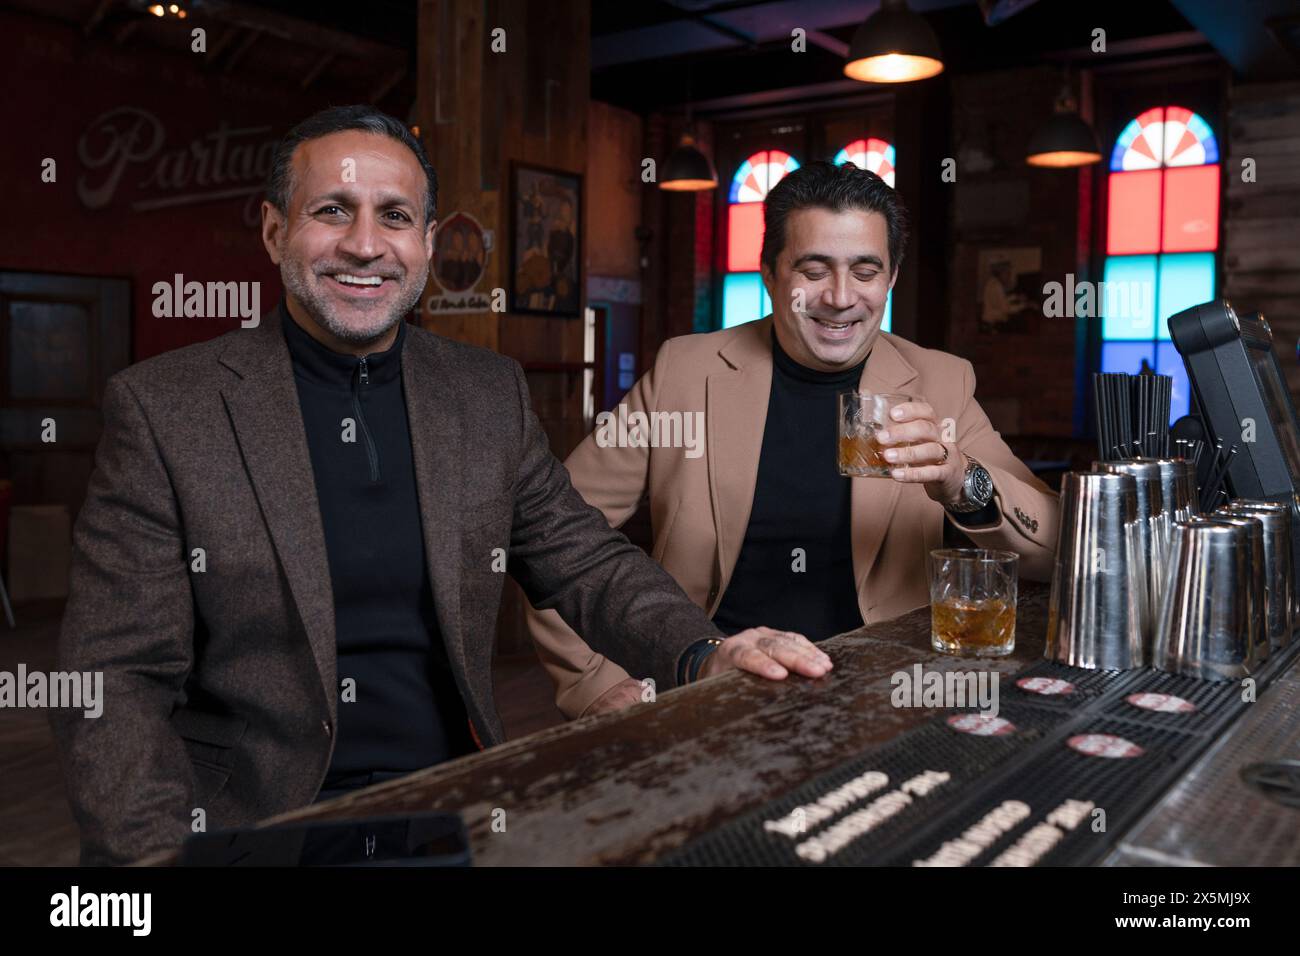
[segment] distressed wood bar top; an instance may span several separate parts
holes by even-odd
[[[615,714],[586,718],[511,741],[496,748],[264,821],[277,823],[441,810],[461,813],[468,830],[474,865],[585,865],[646,863],[858,754],[934,717],[931,709],[893,707],[891,675],[921,663],[927,671],[994,669],[1007,677],[1042,657],[1049,587],[1024,580],[1019,586],[1016,646],[1012,656],[992,661],[939,655],[930,648],[930,608],[921,607],[898,618],[839,635],[819,644],[833,658],[834,671],[817,681],[794,675],[779,683],[735,672],[660,694],[657,700]],[[505,832],[493,832],[492,819],[496,809],[504,810]]]

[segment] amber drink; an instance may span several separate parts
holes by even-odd
[[[939,549],[929,555],[932,623],[931,642],[934,650],[965,657],[999,657],[1009,655],[1014,649],[1017,592],[1018,555],[1013,552],[984,549]]]
[[[891,422],[890,411],[896,406],[913,400],[910,395],[848,391],[839,394],[838,468],[841,475],[855,477],[889,477],[893,465],[883,457],[883,447],[877,437],[877,432]]]

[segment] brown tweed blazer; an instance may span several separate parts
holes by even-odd
[[[141,362],[111,377],[104,396],[105,427],[86,501],[75,526],[71,592],[59,641],[59,670],[104,671],[104,709],[98,720],[74,711],[54,711],[52,719],[74,812],[82,828],[82,863],[125,863],[181,843],[202,808],[207,830],[244,824],[311,802],[329,766],[338,714],[334,613],[325,542],[290,357],[283,335],[281,304],[257,326]],[[441,634],[474,729],[485,746],[505,738],[494,701],[491,668],[503,574],[492,571],[494,548],[506,549],[511,572],[536,606],[556,609],[601,652],[666,689],[675,685],[676,662],[687,645],[718,632],[671,578],[574,491],[532,409],[521,368],[509,358],[410,327],[401,361],[426,553]]]

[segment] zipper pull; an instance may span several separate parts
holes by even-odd
[[[360,374],[360,385],[368,385],[368,372],[367,361],[365,357],[361,357],[359,366]]]

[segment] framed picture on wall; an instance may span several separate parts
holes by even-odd
[[[1023,333],[1034,331],[1037,319],[1043,315],[1043,279],[1041,263],[1041,247],[1019,248],[981,248],[978,259],[977,307],[980,332],[984,334]]]
[[[580,174],[517,163],[511,163],[510,223],[511,247],[508,297],[510,311],[576,318],[581,312],[581,225],[582,178]]]

